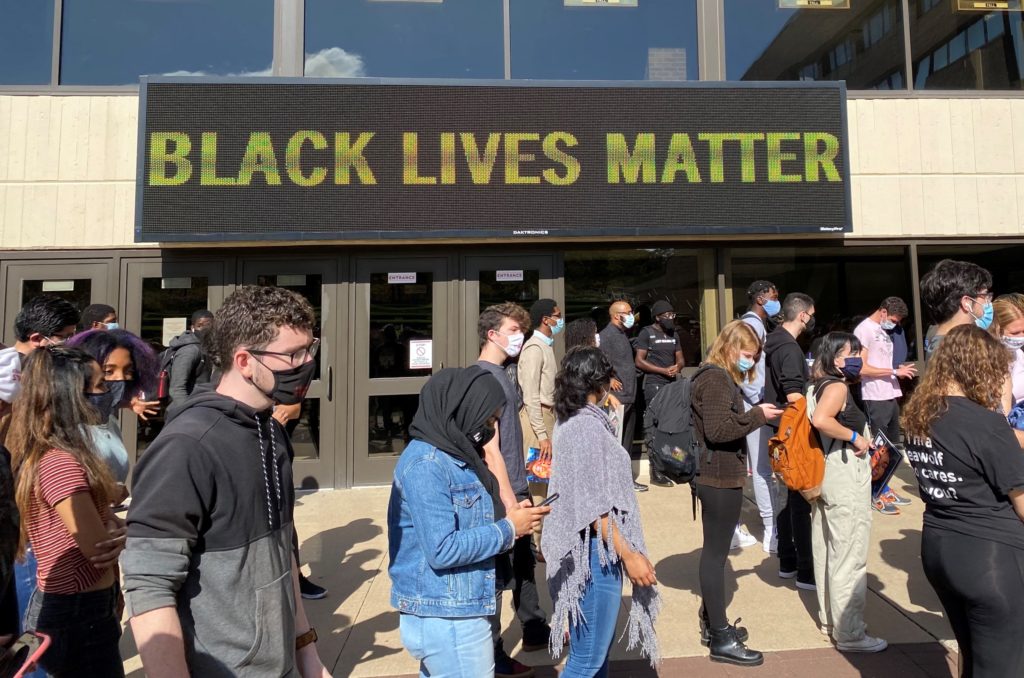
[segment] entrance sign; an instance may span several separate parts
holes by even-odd
[[[416,284],[417,276],[416,272],[401,272],[399,273],[388,273],[388,284]]]
[[[456,238],[529,239],[539,236],[570,238],[603,236],[728,235],[743,233],[842,233],[851,229],[845,86],[834,82],[760,83],[555,83],[275,79],[142,78],[136,241],[313,240],[440,240]]]
[[[408,345],[409,361],[408,367],[410,370],[423,369],[432,369],[432,340],[410,340]]]
[[[496,282],[519,282],[524,281],[524,270],[498,270],[496,273]]]

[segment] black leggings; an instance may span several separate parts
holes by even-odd
[[[998,542],[925,526],[922,539],[922,560],[926,577],[938,595],[959,645],[963,678],[1010,678],[1024,675],[1024,628],[1019,619],[1020,603],[1024,598],[1024,551]]]
[[[702,599],[712,628],[722,629],[728,624],[726,610],[724,571],[734,532],[740,516],[743,496],[742,488],[716,488],[697,484],[698,497],[700,501],[704,540],[699,565],[699,580]]]

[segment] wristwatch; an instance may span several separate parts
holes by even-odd
[[[317,642],[318,638],[315,628],[311,627],[308,631],[296,637],[295,642],[295,647],[296,651],[300,650],[310,644]]]

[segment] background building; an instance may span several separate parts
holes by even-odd
[[[610,298],[624,295],[643,309],[656,298],[671,298],[677,310],[688,362],[695,365],[716,330],[743,306],[745,286],[759,277],[814,295],[825,329],[870,312],[882,297],[895,293],[914,303],[908,333],[917,349],[924,331],[915,281],[936,261],[949,255],[976,261],[996,273],[995,292],[1024,291],[1024,100],[1020,95],[1024,65],[1024,14],[1018,11],[958,11],[950,0],[852,0],[847,10],[779,10],[777,0],[642,0],[571,7],[561,0],[201,0],[163,2],[0,0],[0,270],[4,342],[12,341],[12,321],[23,301],[41,292],[118,306],[123,325],[161,346],[197,308],[215,308],[236,284],[286,285],[306,294],[318,310],[323,347],[318,376],[296,432],[299,478],[307,488],[386,482],[430,368],[467,363],[476,355],[475,316],[487,304],[513,299],[529,304],[540,295],[564,300],[569,319],[589,314],[601,317]],[[607,80],[847,80],[853,231],[842,236],[785,236],[537,239],[529,242],[350,242],[136,243],[134,233],[138,139],[138,78],[145,75]],[[125,420],[125,433],[141,450],[159,428]],[[429,369],[411,367],[410,353],[431,341]],[[394,272],[415,273],[415,283],[389,283]]]

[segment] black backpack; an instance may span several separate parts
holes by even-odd
[[[159,378],[157,399],[164,399],[169,397],[169,392],[170,376],[176,354],[183,346],[177,346],[167,348],[159,354]],[[200,358],[194,367],[192,378],[196,375],[202,374],[206,363],[206,355],[201,346],[199,353]]]
[[[691,403],[693,380],[710,367],[703,367],[690,378],[679,378],[660,389],[647,408],[644,419],[645,438],[648,454],[656,458],[664,473],[677,484],[690,483],[697,474],[701,452],[703,447],[694,424]]]

